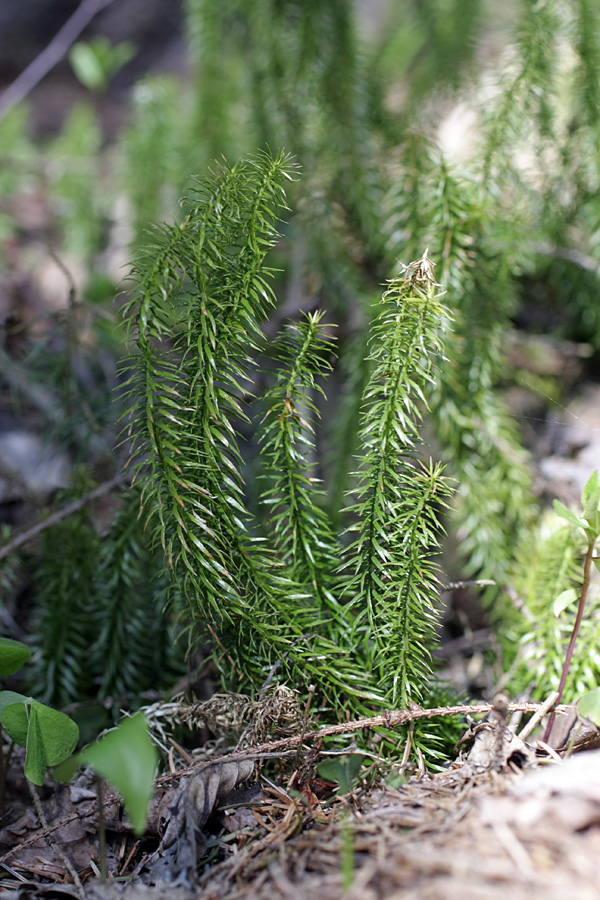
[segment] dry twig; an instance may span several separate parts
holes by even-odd
[[[116,487],[125,481],[123,474],[119,473],[90,492],[62,508],[31,528],[19,534],[0,549],[0,561],[24,545],[37,537],[46,530],[77,512],[88,504],[111,492]]]
[[[91,20],[104,8],[108,6],[114,0],[83,0],[73,14],[65,23],[48,45],[0,96],[0,123],[8,113],[30,93],[33,89],[59,62]]]
[[[415,705],[410,709],[391,710],[377,715],[339,724],[327,726],[314,731],[264,743],[255,747],[227,754],[221,759],[258,759],[274,757],[293,750],[304,743],[310,743],[329,736],[348,734],[361,730],[381,727],[390,728],[408,724],[418,719],[462,715],[477,715],[489,713],[494,707],[494,703],[483,703],[450,707],[439,707],[427,709]],[[535,714],[543,705],[539,703],[509,703],[506,714],[518,711]],[[165,783],[192,773],[198,769],[199,764],[179,771],[175,774],[165,775],[158,779],[158,783]],[[563,705],[555,707],[557,714],[563,714],[568,708]]]

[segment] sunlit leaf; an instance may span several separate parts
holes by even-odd
[[[565,519],[572,524],[583,529],[585,531],[587,527],[586,521],[565,507],[560,501],[554,499],[553,506],[558,515]]]
[[[553,604],[553,614],[558,617],[568,606],[577,601],[579,595],[576,590],[571,588],[564,591],[556,598]]]
[[[600,727],[600,689],[595,689],[583,695],[577,702],[578,711],[580,715],[591,720],[596,726]]]
[[[591,530],[596,537],[600,532],[600,484],[598,478],[598,470],[595,470],[588,480],[582,491],[581,500],[583,511],[583,515]]]

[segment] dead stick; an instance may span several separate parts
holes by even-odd
[[[84,496],[74,501],[51,515],[46,519],[38,523],[30,529],[20,534],[0,549],[0,561],[41,534],[48,528],[58,523],[81,509],[86,505],[107,494],[124,481],[124,475],[120,473]]]
[[[558,692],[552,692],[541,705],[537,712],[532,717],[518,734],[519,739],[524,741],[527,739],[541,720],[548,712],[558,699]]]
[[[63,57],[90,21],[94,18],[97,13],[110,4],[114,0],[82,0],[80,5],[60,29],[48,45],[12,83],[3,93],[0,97],[0,122],[5,118],[9,111],[24,99],[31,91]]]
[[[228,760],[259,758],[265,754],[269,755],[291,750],[306,742],[312,742],[325,737],[351,733],[359,730],[380,727],[391,728],[409,723],[419,719],[460,715],[464,716],[489,713],[494,707],[493,703],[486,703],[448,707],[440,707],[427,709],[419,707],[388,711],[381,714],[352,721],[324,727],[315,731],[261,744],[241,751],[234,751],[209,762],[204,761],[186,769],[180,770],[176,773],[162,776],[156,782],[162,784],[193,773],[202,767]],[[506,713],[520,711],[535,714],[543,704],[537,703],[510,703]],[[567,706],[556,706],[556,712],[561,714],[566,712]]]

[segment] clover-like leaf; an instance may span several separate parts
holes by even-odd
[[[0,716],[5,706],[20,702],[24,702],[31,699],[17,692],[7,690],[0,692]]]
[[[28,723],[26,747],[26,755],[24,769],[25,776],[36,785],[41,786],[44,784],[46,772],[46,756],[42,732],[38,714],[36,704],[32,704],[28,709]]]
[[[41,786],[44,782],[46,766],[56,766],[72,754],[79,737],[79,730],[74,721],[64,714],[29,698],[25,697],[18,701],[3,706],[0,713],[0,722],[11,739],[16,743],[26,748],[25,776],[34,783]]]

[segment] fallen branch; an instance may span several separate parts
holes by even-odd
[[[380,727],[389,728],[408,724],[419,719],[460,715],[479,715],[488,713],[495,708],[493,703],[484,703],[450,707],[422,708],[415,704],[413,708],[387,711],[377,715],[339,724],[327,726],[314,731],[264,743],[255,747],[229,753],[218,760],[258,759],[292,750],[305,743],[309,743],[331,736],[351,733],[362,730]],[[546,707],[546,703],[509,703],[507,714],[515,712],[536,713],[542,708]],[[166,783],[192,773],[208,763],[203,762],[157,779],[158,784]],[[554,707],[557,714],[564,714],[567,710],[566,705]],[[211,760],[211,765],[217,760]]]
[[[114,0],[82,0],[80,5],[60,29],[48,45],[0,96],[0,123],[9,112],[28,95],[31,91],[59,62],[91,20],[103,9],[109,5]]]
[[[19,534],[0,549],[0,561],[27,543],[37,537],[47,529],[67,518],[88,504],[111,492],[116,487],[125,481],[124,474],[119,473],[87,494],[67,505],[26,531]]]

